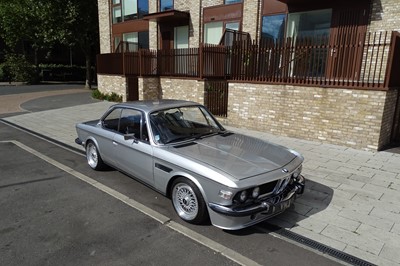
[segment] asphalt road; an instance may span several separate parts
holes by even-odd
[[[145,265],[235,265],[234,257],[241,256],[250,262],[265,265],[336,265],[340,264],[319,253],[283,239],[277,237],[267,222],[247,229],[232,232],[221,230],[210,225],[196,226],[182,222],[175,213],[168,199],[133,179],[113,169],[101,172],[95,172],[89,168],[83,155],[64,148],[0,122],[0,265]],[[168,223],[160,223],[118,199],[92,185],[76,177],[84,176],[101,185],[141,204],[168,218]],[[54,108],[54,104],[46,99],[37,99],[31,101],[42,101],[39,108],[35,107],[28,111],[43,110],[47,108]],[[82,95],[71,95],[66,98],[74,105],[74,98],[83,99]],[[39,106],[33,102],[26,102],[24,107]],[[179,230],[174,230],[170,224],[176,224]],[[198,241],[203,237],[211,241]]]

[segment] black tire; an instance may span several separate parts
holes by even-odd
[[[206,205],[201,193],[196,185],[191,181],[182,177],[178,177],[172,184],[171,189],[171,198],[172,204],[176,212],[181,219],[189,223],[196,224],[201,224],[205,222],[208,218],[208,214]]]
[[[101,170],[105,168],[105,165],[98,151],[98,149],[94,143],[95,142],[89,141],[86,146],[86,155],[87,161],[90,167],[95,170]]]

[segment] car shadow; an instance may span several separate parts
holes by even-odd
[[[231,231],[226,230],[227,233],[234,235],[260,234],[260,228],[264,233],[273,232],[278,230],[294,228],[304,221],[324,210],[329,206],[333,197],[334,191],[332,188],[311,180],[307,180],[304,194],[297,198],[294,204],[284,212],[274,217],[263,222],[259,223],[254,226],[246,228],[241,230]]]

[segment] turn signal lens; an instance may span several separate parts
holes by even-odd
[[[218,194],[220,197],[226,200],[230,200],[233,194],[231,191],[220,190]]]

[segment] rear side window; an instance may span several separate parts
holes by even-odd
[[[119,108],[115,109],[106,116],[103,120],[103,127],[110,130],[117,131],[118,131],[119,120],[121,112],[121,110],[122,109]]]

